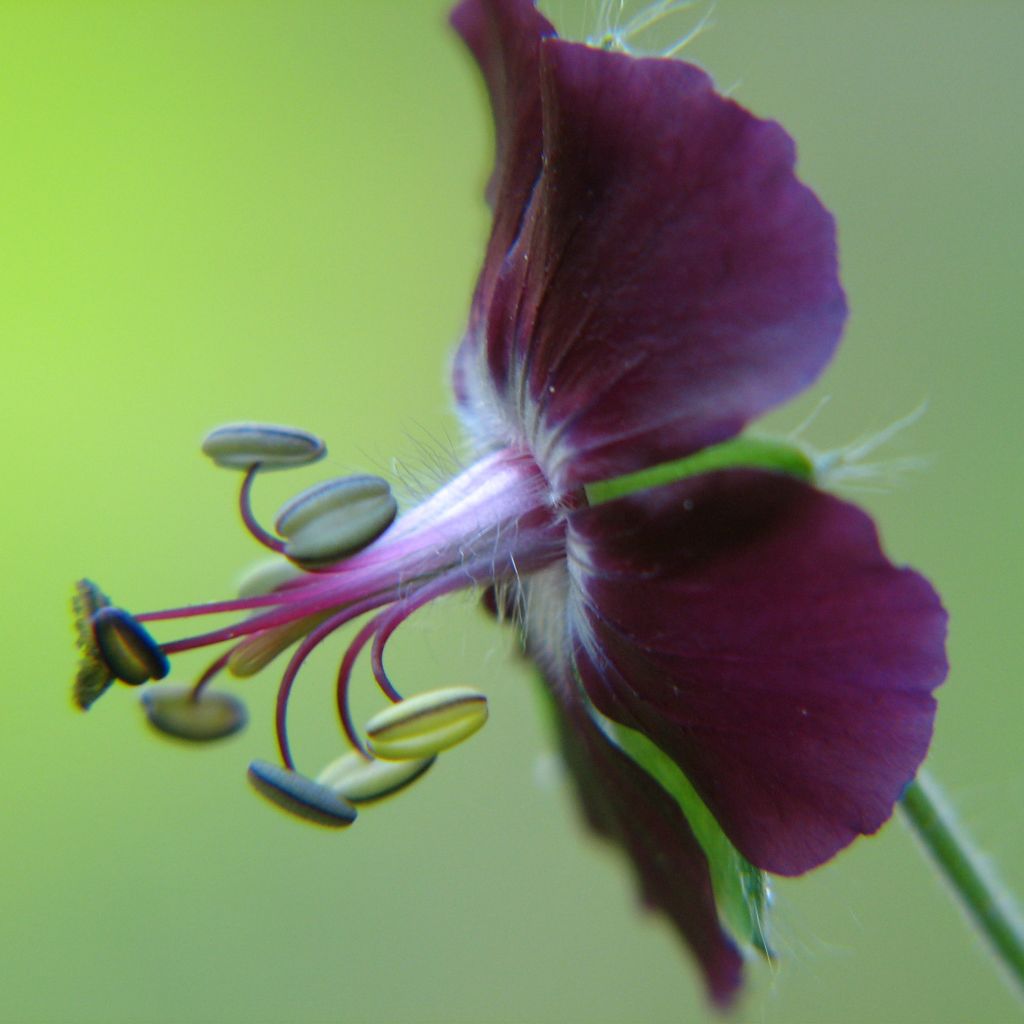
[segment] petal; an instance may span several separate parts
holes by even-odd
[[[541,128],[539,52],[541,39],[555,35],[555,28],[536,9],[532,0],[464,0],[451,13],[451,23],[467,45],[481,69],[489,94],[495,126],[496,155],[494,168],[486,190],[488,202],[496,212],[496,232],[504,241],[502,256],[510,247],[529,197],[540,171],[541,149]]]
[[[467,377],[472,354],[477,381],[467,390],[500,403],[503,421],[518,430],[556,485],[563,489],[677,458],[733,435],[748,421],[808,386],[825,366],[837,345],[845,315],[832,217],[794,174],[795,148],[786,132],[715,93],[707,74],[679,61],[634,58],[549,38],[541,46],[544,169],[519,236],[491,292],[483,349],[472,329],[460,362]]]
[[[486,309],[499,268],[520,230],[529,197],[541,172],[540,39],[556,34],[552,25],[536,10],[532,0],[464,0],[451,13],[451,23],[463,39],[479,65],[488,90],[495,126],[496,162],[485,192],[495,214],[483,270],[474,297],[470,336],[480,337],[478,325]],[[456,391],[461,393],[459,364],[461,360],[456,361]]]
[[[732,470],[692,478],[577,512],[570,517],[570,570],[576,581],[571,617],[576,635],[577,667],[587,692],[602,713],[642,732],[678,763],[741,853],[759,868],[787,876],[821,864],[855,838],[881,827],[926,754],[936,708],[930,692],[945,678],[945,614],[937,595],[924,578],[885,559],[872,522],[861,510],[788,477],[755,471]]]
[[[537,658],[543,664],[560,747],[587,822],[594,831],[623,850],[632,861],[645,905],[666,913],[698,961],[711,999],[726,1006],[738,992],[742,979],[742,956],[719,923],[707,859],[678,805],[657,782],[608,739],[592,718],[586,701],[574,680],[565,642],[553,646],[539,638],[550,640],[554,622],[565,623],[563,586],[562,604],[540,601],[536,585],[528,585],[527,608],[538,629],[526,628],[530,653],[551,652],[551,656]]]

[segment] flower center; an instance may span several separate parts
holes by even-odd
[[[325,450],[309,442],[304,459],[298,443],[309,435],[285,436],[284,429],[244,425],[213,432],[205,448],[218,464],[244,470],[239,502],[242,519],[251,535],[264,546],[285,557],[246,583],[236,599],[129,615],[121,609],[106,606],[106,598],[89,583],[80,584],[79,611],[84,607],[97,643],[84,645],[94,693],[79,703],[86,707],[114,677],[133,684],[159,676],[142,672],[128,679],[118,664],[160,665],[167,656],[202,647],[228,645],[199,676],[189,695],[196,704],[210,682],[224,671],[237,676],[251,676],[297,642],[280,680],[276,712],[277,741],[285,769],[295,770],[286,728],[287,706],[297,675],[311,652],[336,630],[358,618],[369,615],[344,652],[337,671],[336,702],[342,728],[355,752],[370,757],[349,712],[348,691],[356,661],[367,646],[373,678],[392,703],[404,700],[384,669],[384,649],[397,628],[415,612],[438,597],[469,587],[508,584],[565,557],[564,514],[573,502],[555,498],[535,460],[523,449],[503,448],[480,459],[426,500],[392,522],[395,503],[385,482],[373,477],[348,477],[313,487],[283,508],[273,534],[258,523],[250,505],[251,488],[259,472],[315,459]],[[157,644],[140,624],[233,613],[242,617],[220,628]],[[97,691],[95,672],[106,673]],[[277,452],[287,442],[298,451]]]

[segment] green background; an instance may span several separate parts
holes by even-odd
[[[302,826],[270,811],[244,784],[247,761],[272,755],[273,673],[239,684],[253,712],[249,731],[213,749],[186,750],[148,734],[132,694],[117,689],[85,717],[68,707],[73,658],[66,608],[71,581],[91,575],[118,601],[137,610],[225,595],[254,551],[234,521],[234,480],[199,457],[198,440],[211,425],[248,418],[298,424],[325,435],[330,465],[273,477],[257,489],[261,514],[323,474],[363,468],[397,474],[414,492],[431,485],[459,448],[445,380],[448,354],[461,329],[488,222],[481,196],[491,145],[480,85],[434,1],[3,2],[0,7],[0,342],[3,346],[5,651],[0,919],[0,1016],[6,1021],[687,1021],[707,1015],[695,974],[663,922],[639,914],[624,864],[583,835],[554,764],[528,672],[467,595],[437,604],[396,637],[389,666],[400,688],[479,684],[492,698],[491,724],[414,789],[337,835]],[[891,554],[927,571],[952,610],[951,659],[931,764],[1011,884],[1024,891],[1022,725],[1020,420],[1024,147],[1021,130],[1024,4],[1009,3],[767,3],[720,0],[712,28],[687,52],[752,109],[782,121],[800,142],[802,172],[837,214],[852,316],[845,346],[820,386],[771,422],[790,429],[826,394],[832,397],[808,435],[825,447],[883,427],[928,399],[926,416],[887,450],[933,460],[893,488],[856,495],[881,520]],[[734,1017],[768,1024],[1015,1020],[1016,1004],[898,822],[809,877],[777,885],[776,970],[752,964],[750,993]],[[299,681],[292,730],[300,764],[311,770],[340,751],[330,711],[334,643]],[[571,31],[596,24],[596,5],[554,0],[548,8]],[[359,713],[377,707],[363,673]],[[202,665],[182,657],[180,675]]]

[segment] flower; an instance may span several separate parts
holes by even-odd
[[[927,752],[935,710],[932,692],[945,676],[945,613],[923,577],[888,562],[866,514],[813,486],[813,467],[797,453],[733,441],[751,420],[810,385],[837,346],[845,316],[831,216],[794,174],[794,146],[784,131],[716,93],[704,72],[683,62],[645,59],[561,40],[529,0],[462,0],[451,19],[482,69],[496,122],[496,165],[487,189],[494,223],[453,372],[457,407],[477,452],[476,462],[398,519],[387,483],[371,476],[333,480],[304,492],[282,509],[272,533],[255,521],[248,496],[260,472],[315,461],[326,451],[318,438],[289,428],[242,423],[214,431],[203,446],[216,463],[243,471],[240,512],[253,537],[285,559],[234,599],[132,616],[84,580],[75,599],[81,659],[75,699],[85,708],[116,680],[135,685],[166,675],[168,655],[200,647],[227,644],[189,692],[160,684],[147,691],[146,714],[162,732],[196,741],[230,734],[245,720],[235,698],[208,688],[219,674],[251,675],[295,643],[277,694],[277,729],[282,765],[254,762],[249,776],[260,793],[321,825],[349,826],[362,805],[421,779],[437,755],[478,730],[487,716],[484,696],[460,687],[404,700],[383,668],[387,642],[397,627],[428,602],[456,590],[481,587],[495,613],[511,612],[551,699],[559,741],[588,822],[632,858],[645,902],[667,914],[698,960],[712,999],[725,1004],[741,985],[740,930],[719,905],[730,885],[751,897],[746,909],[755,915],[764,896],[762,871],[799,875],[884,823]],[[338,667],[337,709],[352,751],[313,779],[297,773],[287,738],[286,709],[295,677],[313,648],[341,626],[366,615]],[[373,677],[395,707],[367,724],[365,741],[350,716],[347,694],[356,660],[368,646]],[[145,624],[227,612],[242,618],[205,633],[158,644]]]

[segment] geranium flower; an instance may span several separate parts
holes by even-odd
[[[936,707],[930,692],[945,678],[945,612],[922,576],[889,563],[864,512],[812,486],[813,467],[797,453],[778,463],[731,442],[752,419],[806,388],[836,350],[845,316],[831,216],[794,173],[794,145],[784,131],[718,94],[703,71],[675,60],[645,59],[561,40],[529,0],[463,0],[451,18],[483,71],[496,122],[497,159],[487,192],[495,217],[466,332],[453,364],[456,403],[479,457],[437,493],[397,518],[387,484],[369,476],[334,481],[300,495],[279,516],[276,535],[254,521],[248,495],[259,471],[314,460],[325,450],[315,437],[289,429],[240,424],[211,433],[205,449],[218,463],[244,470],[240,509],[253,536],[294,564],[234,599],[132,617],[83,580],[76,599],[83,658],[75,694],[86,707],[116,678],[135,684],[166,675],[168,655],[211,644],[228,644],[188,695],[161,684],[146,691],[149,716],[162,730],[193,740],[227,735],[244,717],[234,699],[206,688],[222,669],[250,675],[296,642],[279,690],[277,723],[282,765],[254,764],[252,781],[275,801],[324,824],[348,824],[358,803],[401,789],[428,769],[434,755],[480,727],[487,711],[482,695],[460,689],[404,701],[383,668],[386,643],[396,628],[424,604],[458,589],[482,588],[493,611],[511,614],[552,700],[561,747],[588,821],[632,858],[645,902],[667,914],[698,960],[712,998],[724,1004],[741,984],[740,933],[715,901],[730,884],[748,887],[755,916],[764,893],[761,871],[799,875],[884,823],[926,754]],[[288,695],[305,657],[336,628],[372,612],[345,652],[338,675],[338,709],[354,754],[312,780],[296,772],[284,727]],[[347,691],[356,659],[369,644],[373,676],[395,706],[361,736],[348,712]],[[228,626],[158,645],[142,623],[233,611],[244,617]],[[719,876],[725,848],[734,882]]]

